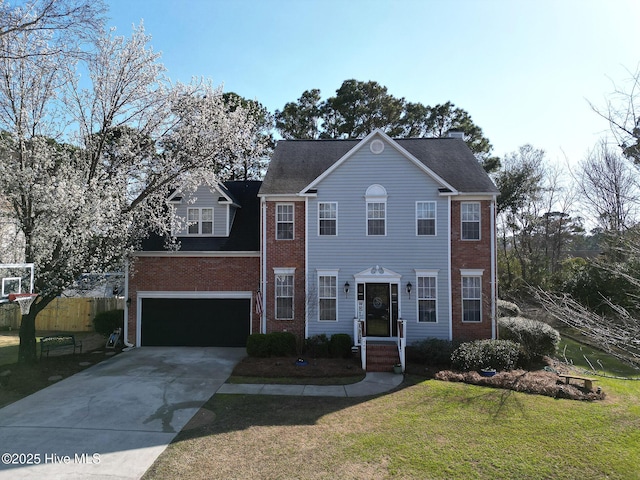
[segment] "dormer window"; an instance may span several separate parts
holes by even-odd
[[[187,217],[188,223],[188,235],[213,235],[213,208],[189,208]]]

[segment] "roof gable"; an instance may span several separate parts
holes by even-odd
[[[254,252],[260,250],[260,204],[258,194],[262,181],[228,181],[220,184],[238,207],[228,236],[220,237],[183,236],[179,237],[181,251],[185,251]],[[161,251],[166,250],[165,239],[157,234],[153,233],[143,241],[142,251]]]
[[[371,145],[371,143],[377,136],[385,144],[393,148],[404,157],[414,164],[432,178],[443,187],[455,191],[455,188],[450,185],[443,179],[434,172],[424,163],[415,158],[414,156],[403,148],[395,141],[378,129],[373,132],[363,139],[350,150],[310,183],[302,189],[300,193],[304,193],[308,190],[313,188],[325,178],[333,173],[342,164],[367,145]]]
[[[392,139],[381,131],[377,130],[364,139],[358,140],[285,140],[279,141],[274,152],[260,192],[260,196],[297,195],[304,194],[365,146],[377,136],[441,185],[455,193],[468,193],[496,195],[498,190],[463,140],[452,138],[436,138]]]
[[[167,200],[169,202],[180,202],[185,196],[190,197],[195,196],[199,188],[209,188],[210,193],[215,197],[217,196],[221,199],[221,203],[233,205],[240,208],[240,206],[237,200],[230,191],[225,184],[218,182],[219,181],[211,182],[205,181],[199,185],[194,191],[187,190],[185,193],[184,188],[177,189],[170,194]]]

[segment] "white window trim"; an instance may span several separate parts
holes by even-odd
[[[416,305],[416,323],[423,325],[434,325],[439,323],[438,306],[439,308],[438,295],[438,270],[416,270],[416,283],[415,287]],[[420,300],[419,291],[419,278],[425,278],[423,277],[434,278],[435,280],[435,295],[433,299],[435,302],[435,314],[436,318],[435,322],[424,321],[420,321],[419,310],[419,304]]]
[[[295,203],[276,203],[275,212],[275,239],[280,241],[295,240]],[[291,206],[292,208],[293,219],[292,220],[292,238],[282,239],[278,238],[278,223],[290,223],[288,222],[279,222],[278,217],[278,208],[281,206]]]
[[[481,202],[477,201],[466,201],[460,203],[460,239],[464,241],[479,241],[482,239],[481,228],[482,225]],[[468,205],[473,204],[478,205],[478,238],[463,238],[463,224],[466,223],[472,223],[463,221],[463,214],[462,210],[464,205]]]
[[[274,274],[274,319],[279,320],[289,321],[295,319],[295,268],[273,268]],[[277,281],[276,278],[278,276],[293,276],[292,287],[292,301],[291,318],[279,318],[277,305],[278,295]],[[290,298],[288,297],[281,297],[284,298]]]
[[[187,223],[185,232],[185,236],[195,237],[198,236],[205,236],[207,237],[214,236],[215,218],[215,208],[211,207],[187,207]],[[202,210],[211,210],[211,233],[202,233]],[[193,210],[198,211],[198,219],[194,221],[189,220],[189,212]],[[198,233],[189,233],[189,227],[197,224],[198,228]]]
[[[365,209],[365,232],[367,237],[387,237],[387,224],[388,226],[387,217],[387,199],[388,197],[386,189],[380,184],[372,184],[367,189],[365,195],[366,204]],[[384,234],[380,235],[369,235],[369,212],[368,205],[375,204],[384,204]]]
[[[477,324],[482,323],[483,319],[482,296],[482,289],[483,269],[461,269],[460,289],[461,297],[461,313],[462,323]],[[472,321],[464,320],[464,300],[479,300],[480,304],[479,312],[480,314],[480,319],[477,321]],[[480,294],[479,298],[464,298],[464,278],[479,278],[480,282]]]
[[[387,204],[386,200],[367,200],[366,205],[366,236],[371,237],[383,237],[387,236]],[[384,205],[384,219],[369,219],[369,210],[368,208],[370,204],[380,204]],[[384,220],[384,234],[378,235],[374,235],[369,233],[369,220]]]
[[[318,212],[317,217],[318,221],[317,224],[317,232],[318,236],[323,237],[338,237],[338,202],[328,201],[330,202],[318,202],[318,206],[317,208]],[[333,220],[331,219],[322,219],[320,216],[320,205],[324,204],[331,204],[335,205],[335,219],[332,219],[335,221],[336,231],[335,235],[324,235],[320,233],[321,231],[320,224],[321,226],[321,220]]]
[[[339,286],[338,277],[339,269],[317,269],[317,288],[318,292],[317,299],[317,308],[318,306],[317,321],[320,322],[338,322],[339,300]],[[334,277],[336,280],[336,294],[335,298],[336,304],[336,318],[333,320],[324,320],[320,319],[320,277]],[[324,298],[332,298],[330,297],[321,297]]]
[[[416,236],[423,237],[432,237],[437,236],[437,202],[433,201],[416,201],[415,208],[415,218]],[[430,235],[423,234],[423,235],[419,234],[418,220],[422,220],[418,218],[418,205],[424,203],[429,203],[434,205],[434,218],[433,216],[434,224],[434,234]]]

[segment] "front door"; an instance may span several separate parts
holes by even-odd
[[[390,284],[386,283],[366,283],[366,335],[377,337],[389,337],[391,332],[391,313],[390,290]]]

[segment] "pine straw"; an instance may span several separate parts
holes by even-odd
[[[507,389],[527,393],[543,395],[556,398],[591,401],[605,399],[605,392],[584,389],[573,384],[567,385],[556,373],[543,370],[530,371],[518,370],[498,372],[492,377],[485,377],[474,371],[466,372],[458,372],[447,370],[443,370],[436,373],[434,378],[438,380],[460,382],[483,386]]]

